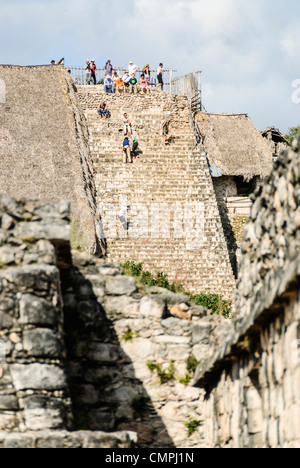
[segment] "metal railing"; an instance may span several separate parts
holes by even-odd
[[[76,84],[81,85],[86,85],[85,72],[85,67],[65,67],[66,70],[70,70],[72,78],[74,79]],[[163,71],[164,91],[171,93],[173,80],[172,78],[174,73],[176,70],[171,69],[167,69]],[[96,68],[96,80],[97,84],[103,84],[105,77],[104,72],[104,68]],[[156,74],[156,70],[150,70],[150,85],[153,89],[158,83]],[[126,68],[119,67],[115,67],[113,72],[117,72],[120,77],[124,75]],[[136,77],[138,82],[142,73],[143,73],[141,69],[138,69],[136,73]],[[93,81],[90,82],[93,84]]]
[[[198,92],[201,96],[201,71],[197,72],[193,72],[186,75],[182,76],[172,79],[171,84],[171,94],[187,96],[191,100]]]

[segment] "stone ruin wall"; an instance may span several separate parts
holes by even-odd
[[[201,420],[201,409],[199,402],[203,396],[203,391],[192,386],[190,381],[194,371],[187,371],[187,359],[192,356],[199,360],[209,352],[213,337],[222,334],[227,321],[200,307],[191,307],[186,296],[169,292],[160,288],[139,289],[134,279],[123,275],[119,266],[76,251],[70,252],[69,204],[65,202],[55,204],[39,201],[17,200],[3,194],[0,199],[1,224],[0,271],[0,341],[5,343],[5,358],[1,366],[0,393],[0,447],[63,447],[92,446],[123,447],[196,447],[199,443],[199,434],[188,437],[186,424],[191,418]],[[174,369],[168,379],[162,380],[158,373],[149,369],[149,362],[159,365],[168,374],[171,363]],[[189,379],[184,383],[179,383],[179,378],[186,378],[189,373]]]
[[[206,401],[202,406],[206,422],[204,428],[207,436],[206,445],[212,447],[229,447],[300,448],[300,442],[300,279],[299,261],[300,243],[300,201],[299,197],[300,177],[300,137],[293,142],[293,148],[283,153],[275,164],[274,170],[264,185],[257,190],[250,218],[243,237],[241,270],[237,289],[236,304],[237,315],[231,323],[226,335],[221,342],[215,341],[212,352],[213,358],[204,360],[198,368],[195,383],[207,391]]]
[[[134,440],[134,436],[127,432],[109,435],[101,432],[69,431],[73,426],[73,418],[66,366],[67,355],[64,338],[64,321],[61,288],[61,279],[68,281],[71,265],[70,246],[70,207],[68,203],[62,202],[55,204],[38,201],[13,200],[8,195],[0,195],[0,336],[1,344],[0,385],[0,448],[27,447],[45,448],[62,447],[130,447]]]
[[[299,447],[299,385],[300,381],[299,334],[299,207],[299,149],[295,148],[279,160],[271,177],[259,191],[242,244],[243,258],[237,296],[237,316],[231,321],[212,315],[202,307],[191,307],[186,297],[158,289],[139,290],[132,278],[123,276],[119,266],[73,251],[71,260],[68,241],[69,231],[68,205],[63,202],[53,206],[39,202],[14,201],[6,196],[1,196],[1,309],[1,339],[6,342],[7,350],[0,390],[0,443],[2,447],[41,446],[126,446],[155,447]],[[166,375],[173,360],[172,376],[163,382],[155,369],[150,370],[147,363],[160,364]],[[192,355],[200,362],[195,375],[186,368],[186,361]],[[201,425],[188,437],[186,424],[193,419]],[[179,383],[188,374],[191,382]],[[33,222],[27,222],[30,213]]]

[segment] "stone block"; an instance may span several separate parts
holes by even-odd
[[[204,321],[202,322],[193,323],[193,344],[198,344],[202,343],[205,344],[209,342],[209,336],[211,332],[212,328],[212,324]]]
[[[137,288],[136,287],[136,282],[134,278],[120,275],[118,275],[113,277],[106,280],[106,290],[109,295],[115,295],[119,296],[124,295],[129,295],[135,292]]]
[[[64,428],[66,416],[66,408],[63,402],[56,399],[37,395],[29,397],[22,400],[23,408],[23,416],[27,430],[37,431],[49,429],[59,429]]]
[[[24,331],[23,336],[23,343],[24,349],[30,356],[58,357],[61,355],[64,349],[64,345],[61,336],[49,329],[38,328],[40,329]]]
[[[34,364],[13,364],[11,367],[11,372],[13,384],[17,391],[29,389],[34,390],[57,390],[66,388],[66,378],[64,370],[57,366],[36,363]]]
[[[140,303],[140,307],[139,309],[140,315],[150,318],[150,317],[156,319],[161,320],[164,316],[166,312],[166,303],[164,299],[160,297],[150,296],[144,296],[141,301]]]
[[[27,294],[22,294],[19,301],[20,315],[20,324],[25,325],[26,324],[36,325],[53,326],[57,324],[59,318],[58,316],[58,312],[51,303],[44,299],[33,295]]]

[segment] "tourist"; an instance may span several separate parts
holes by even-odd
[[[107,75],[104,81],[104,91],[107,93],[114,93],[114,85],[110,75]]]
[[[123,80],[119,77],[115,84],[115,87],[116,93],[121,93],[125,94],[125,84]]]
[[[172,137],[172,134],[169,134],[169,127],[171,120],[169,119],[170,120],[165,120],[162,124],[162,134],[164,138],[164,144],[165,146],[171,144],[169,143]]]
[[[142,93],[150,93],[150,90],[149,85],[146,79],[145,80],[145,76],[146,75],[142,74],[139,82],[140,88]]]
[[[128,137],[127,136],[124,138],[123,145],[123,163],[126,164],[128,162],[132,163],[133,162],[131,153],[130,148],[130,142]]]
[[[120,208],[118,215],[118,217],[120,221],[120,225],[118,229],[122,228],[121,227],[125,230],[129,229],[128,228],[127,217],[128,213],[131,209],[131,207],[129,206],[124,206]]]
[[[150,84],[150,69],[149,64],[146,64],[143,69],[142,72],[143,73],[145,78],[148,83],[149,86]]]
[[[123,124],[124,136],[133,134],[132,133],[132,125],[130,120],[127,115],[127,113],[124,113],[123,120]]]
[[[126,70],[122,78],[123,82],[124,82],[125,90],[127,89],[129,92],[129,83],[130,77],[128,71]]]
[[[91,75],[94,85],[98,84],[97,83],[96,78],[97,70],[96,72],[97,68],[95,63],[95,59],[92,59],[91,62]]]
[[[156,87],[157,88],[161,87],[161,90],[163,90],[164,83],[163,82],[163,72],[166,70],[163,70],[163,65],[164,64],[160,63],[158,68],[157,69],[157,79],[158,83]]]
[[[138,142],[136,138],[132,135],[131,134],[132,148],[132,156],[136,156],[136,151],[138,147]]]
[[[107,60],[107,61],[104,67],[104,76],[112,76],[114,68],[113,67],[110,60]]]
[[[68,74],[69,74],[72,81],[75,86],[76,84],[76,80],[72,77],[72,73],[71,70],[68,70]]]
[[[114,86],[114,90],[116,91],[116,88],[117,82],[120,78],[119,74],[115,71],[112,77],[113,82]]]
[[[130,77],[133,73],[134,75],[134,77],[138,69],[137,65],[134,64],[133,61],[130,61],[128,67],[127,66],[127,70],[129,74]]]
[[[109,111],[107,107],[107,105],[105,101],[102,101],[99,106],[97,111],[99,116],[100,116],[102,120],[103,115],[106,118],[110,117],[109,116]]]
[[[137,93],[137,78],[136,80],[135,75],[136,74],[132,73],[131,78],[129,80],[129,92],[135,94]]]
[[[85,83],[86,85],[90,85],[91,79],[92,74],[91,65],[88,59],[87,59],[85,63],[86,63],[85,68]]]
[[[53,65],[57,64],[55,60],[51,60],[51,65]]]

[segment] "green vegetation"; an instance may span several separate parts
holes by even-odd
[[[226,318],[230,318],[232,304],[230,301],[222,299],[222,296],[217,294],[207,293],[205,294],[190,295],[190,299],[191,303],[205,307],[210,310],[215,314],[222,315]]]
[[[192,379],[191,375],[190,374],[186,374],[186,376],[181,378],[179,378],[179,382],[184,385],[187,386],[190,382]]]
[[[286,141],[289,145],[291,145],[293,140],[294,136],[300,132],[300,126],[296,126],[298,127],[293,127],[289,128],[288,133],[284,135],[284,137]]]
[[[152,373],[156,371],[162,385],[174,379],[175,369],[175,362],[172,360],[170,363],[168,370],[166,371],[163,370],[161,365],[151,361],[147,362],[147,366]]]
[[[178,379],[180,383],[186,386],[190,383],[192,379],[192,375],[195,373],[197,368],[200,363],[195,357],[194,355],[190,355],[186,362],[186,368],[188,372],[185,377],[183,377]]]
[[[204,422],[199,420],[193,419],[191,419],[187,422],[183,424],[186,426],[188,433],[188,437],[192,436],[196,431],[203,423]]]
[[[195,373],[197,368],[200,363],[195,357],[196,356],[192,355],[187,359],[186,366],[186,368],[188,372],[193,373]]]
[[[139,285],[152,286],[156,286],[164,288],[169,290],[173,292],[183,292],[183,285],[176,283],[170,283],[167,275],[161,272],[157,272],[154,274],[143,270],[143,263],[135,263],[132,261],[128,261],[120,266],[123,268],[125,274],[137,278]]]
[[[128,327],[125,333],[124,333],[122,338],[124,342],[125,341],[128,342],[128,341],[132,341],[133,338],[133,334],[132,330]]]
[[[210,293],[205,293],[193,295],[185,291],[183,285],[179,283],[170,283],[167,275],[161,272],[156,272],[155,275],[147,271],[143,271],[143,263],[136,263],[132,261],[128,261],[121,265],[125,274],[137,278],[138,285],[143,286],[158,286],[166,289],[172,292],[186,294],[189,298],[190,303],[196,305],[200,305],[209,309],[216,314],[222,315],[227,318],[230,316],[232,303],[229,301],[222,299],[222,296]]]

